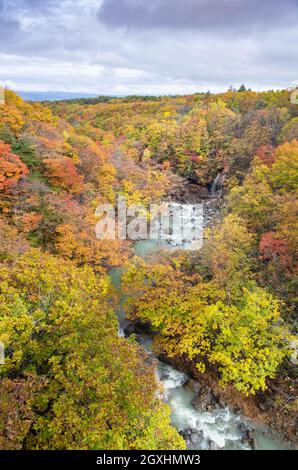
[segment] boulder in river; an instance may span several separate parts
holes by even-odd
[[[199,446],[202,441],[204,437],[202,431],[195,429],[184,429],[180,431],[180,434],[186,442],[188,447],[197,446]]]
[[[248,429],[244,434],[241,440],[242,444],[249,446],[252,450],[255,450],[256,446],[255,444],[255,440],[253,432],[251,429]]]
[[[218,450],[220,449],[217,444],[213,441],[210,440],[208,444],[209,446],[209,450]]]
[[[203,433],[202,431],[194,430],[191,434],[190,439],[191,443],[195,445],[197,445],[202,441],[203,437]]]

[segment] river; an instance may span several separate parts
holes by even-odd
[[[187,444],[187,449],[198,450],[210,449],[215,450],[219,449],[250,450],[252,446],[247,438],[248,432],[253,438],[254,448],[258,450],[275,450],[288,448],[286,444],[279,442],[271,437],[267,430],[261,428],[245,417],[235,413],[229,407],[220,407],[210,412],[200,411],[194,407],[192,403],[196,395],[185,386],[189,378],[187,374],[181,372],[169,365],[162,362],[156,358],[157,364],[156,374],[164,389],[163,399],[170,406],[172,424],[183,436]],[[121,295],[121,277],[124,269],[118,268],[113,268],[109,272],[113,285],[120,293],[121,300],[118,312],[119,326],[119,335],[124,336],[124,329],[128,325],[123,307],[125,296]],[[148,254],[156,252],[160,247],[160,243],[156,240],[149,239],[135,242],[134,247],[134,254],[144,259]],[[136,338],[138,342],[149,354],[153,354],[151,346],[153,340],[144,334],[138,334]],[[176,248],[175,243],[168,244],[168,249]],[[162,248],[166,246],[165,241]]]

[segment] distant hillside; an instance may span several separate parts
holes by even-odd
[[[69,100],[83,98],[93,98],[97,96],[96,94],[81,93],[63,92],[31,92],[21,91],[17,93],[24,99],[30,101],[48,101]]]

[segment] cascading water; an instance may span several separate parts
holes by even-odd
[[[260,429],[244,417],[237,414],[227,407],[219,407],[211,411],[200,411],[194,407],[193,403],[196,393],[185,387],[189,378],[187,374],[181,372],[171,366],[156,359],[157,363],[157,376],[163,387],[163,399],[170,406],[172,423],[185,439],[188,449],[198,450],[207,449],[252,449],[250,439],[247,438],[248,434],[253,435],[254,447],[258,449],[282,449],[286,446],[271,439],[264,429]],[[189,248],[189,243],[171,241],[171,242],[148,239],[136,242],[134,246],[134,252],[137,256],[145,258],[148,253],[152,253],[161,247],[177,248]],[[122,295],[118,313],[119,325],[119,336],[125,336],[125,330],[128,325],[123,307],[126,297]],[[113,284],[121,293],[121,276],[124,270],[120,268],[113,268],[109,273]],[[152,352],[152,339],[144,334],[138,334],[136,340],[151,356]],[[208,224],[209,220],[204,220],[204,226]],[[185,223],[192,225],[191,219]],[[192,217],[191,209],[188,216]]]
[[[189,377],[187,374],[179,371],[173,367],[158,360],[157,363],[157,376],[164,389],[163,397],[164,401],[170,406],[172,423],[185,439],[188,449],[196,450],[223,449],[250,449],[250,445],[246,439],[246,433],[250,428],[247,422],[244,425],[244,419],[234,413],[228,408],[219,408],[210,412],[197,411],[192,404],[197,394],[186,387]],[[145,335],[137,335],[137,340],[142,347],[146,350],[148,354],[152,355],[152,339]]]
[[[212,184],[210,190],[211,195],[214,196],[215,196],[218,191],[220,196],[222,191],[224,181],[225,179],[225,174],[221,172],[219,172]]]
[[[233,413],[227,408],[220,408],[211,412],[205,412],[196,410],[192,404],[196,394],[186,389],[184,386],[188,379],[187,375],[178,371],[169,365],[159,363],[158,368],[158,373],[160,380],[164,386],[165,394],[165,400],[170,406],[172,413],[172,422],[174,425],[184,437],[188,448],[194,450],[207,449],[250,449],[249,444],[245,442],[243,430],[240,425],[243,424],[241,418]]]

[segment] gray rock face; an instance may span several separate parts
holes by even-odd
[[[202,388],[202,386],[199,382],[195,380],[190,378],[186,383],[185,386],[185,388],[194,392],[197,394],[199,394]]]
[[[151,326],[149,322],[145,323],[138,321],[134,321],[136,322],[129,322],[125,328],[123,329],[125,337],[129,337],[133,334],[150,334],[151,332]]]
[[[211,411],[220,407],[217,399],[214,395],[213,392],[205,387],[201,387],[201,388],[197,396],[193,401],[193,405],[196,409],[206,411]]]

